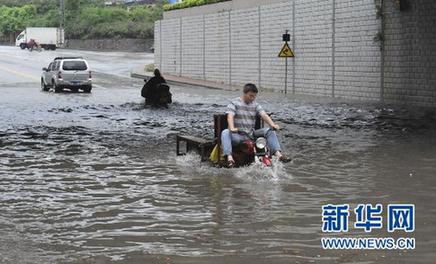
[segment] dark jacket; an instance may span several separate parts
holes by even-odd
[[[156,92],[158,85],[162,83],[166,83],[166,81],[162,76],[156,77],[157,76],[150,78],[147,82],[143,87],[141,91],[141,96],[149,100],[151,99]]]

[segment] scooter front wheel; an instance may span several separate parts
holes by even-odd
[[[262,163],[267,167],[271,167],[272,165],[272,160],[271,158],[267,156],[263,156],[262,159]]]

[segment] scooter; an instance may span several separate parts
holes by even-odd
[[[222,154],[221,142],[220,141],[222,131],[228,127],[226,114],[216,114],[214,117],[214,139],[206,139],[188,135],[176,135],[176,150],[177,156],[185,155],[187,153],[191,151],[196,151],[200,156],[202,161],[211,161],[216,167],[226,167],[228,166],[227,162]],[[255,127],[258,130],[252,130],[250,133],[240,132],[248,139],[236,146],[233,146],[232,155],[235,162],[235,167],[239,167],[251,165],[253,163],[260,163],[267,167],[271,167],[273,164],[270,151],[267,144],[267,137],[268,133],[272,132],[273,128],[262,128],[263,124],[259,116],[256,119]],[[184,147],[186,150],[182,151]]]
[[[162,83],[157,85],[157,87],[153,88],[152,86],[151,91],[147,91],[147,87],[145,84],[141,91],[141,96],[145,98],[145,104],[154,107],[164,107],[168,108],[168,105],[172,103],[172,94],[171,94],[169,85],[166,83]]]
[[[265,136],[274,129],[270,128],[267,129],[262,129],[254,130],[250,133],[240,131],[239,133],[249,138],[241,144],[234,147],[233,152],[233,157],[235,161],[235,167],[247,166],[253,163],[262,163],[265,167],[269,167],[273,166],[271,154],[267,144],[267,140]]]
[[[26,45],[29,51],[32,52],[34,50],[38,51],[39,53],[42,49],[41,47],[36,41],[32,39],[26,44],[28,45]]]

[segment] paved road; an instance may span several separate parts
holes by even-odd
[[[81,56],[88,60],[92,68],[92,70],[97,72],[102,73],[128,77],[132,69],[141,65],[153,63],[154,59],[154,55],[145,53],[111,52],[99,52],[72,50],[67,50],[59,49],[55,51],[43,51],[39,52],[35,51],[31,52],[14,47],[8,47],[2,46],[0,49],[0,71],[5,74],[17,77],[17,82],[25,78],[30,81],[39,79],[42,67],[47,67],[50,62],[56,57],[61,56]]]

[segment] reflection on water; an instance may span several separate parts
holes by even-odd
[[[343,103],[297,102],[272,95],[260,99],[263,105],[284,128],[280,133],[283,146],[294,159],[289,165],[276,162],[273,170],[254,166],[237,169],[219,169],[200,162],[195,154],[175,158],[175,133],[184,133],[210,137],[213,133],[212,114],[224,111],[227,99],[236,95],[220,91],[202,91],[175,87],[175,103],[168,109],[149,109],[124,89],[112,89],[110,97],[105,90],[96,90],[92,95],[36,93],[29,97],[22,93],[22,101],[13,92],[1,99],[0,144],[0,262],[11,263],[90,262],[108,262],[143,263],[147,261],[161,263],[183,262],[192,263],[262,263],[317,262],[396,263],[400,261],[430,263],[434,257],[435,213],[432,202],[436,198],[435,169],[436,156],[435,115],[430,110],[418,111],[364,107]],[[386,204],[400,202],[415,203],[417,208],[417,249],[412,252],[325,252],[320,246],[321,205],[328,203],[367,203]],[[387,236],[376,232],[373,236]]]

